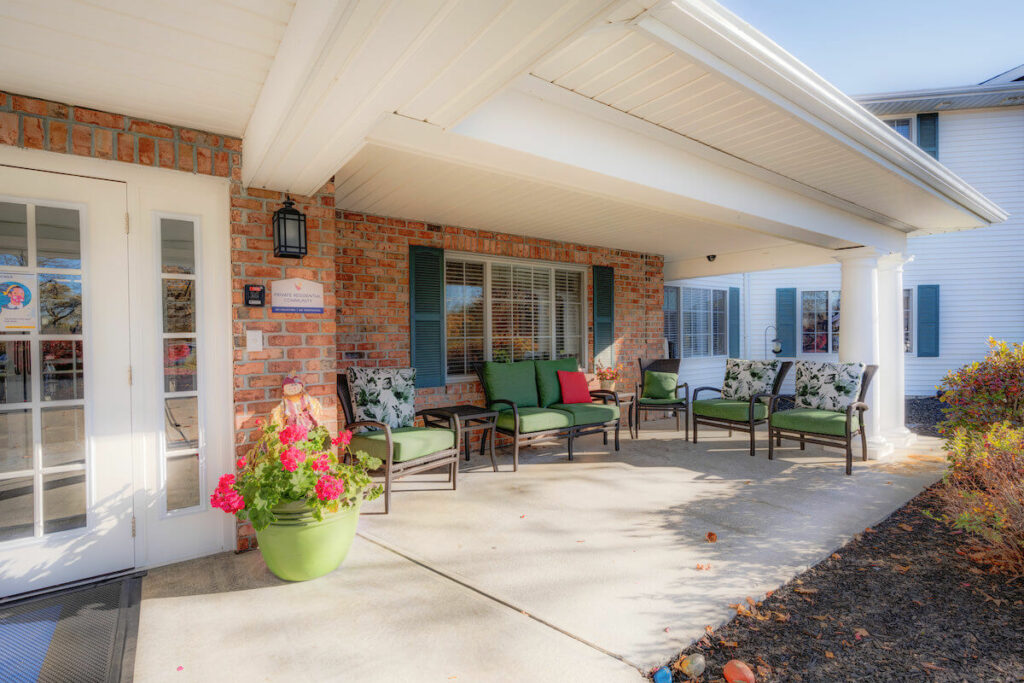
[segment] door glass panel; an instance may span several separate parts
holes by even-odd
[[[0,472],[12,472],[33,469],[32,446],[33,442],[31,410],[0,411]]]
[[[49,467],[85,463],[85,423],[83,406],[64,407],[42,408],[41,413],[41,423],[43,466]]]
[[[37,266],[43,268],[81,269],[81,260],[79,211],[72,209],[36,206],[36,232]]]
[[[167,458],[167,510],[171,511],[195,506],[199,504],[199,454],[197,454]]]
[[[82,334],[82,288],[80,275],[52,274],[39,274],[40,300],[39,304],[40,332],[44,334]]]
[[[33,479],[29,477],[20,477],[12,479],[0,480],[0,541],[4,541],[33,536]]]
[[[42,397],[43,401],[60,401],[80,399],[84,398],[84,375],[83,344],[81,340],[63,340],[59,341],[41,341]]]
[[[27,206],[23,204],[0,202],[0,266],[28,266],[28,258]]]
[[[164,279],[163,284],[164,316],[164,333],[195,333],[195,313],[194,280]]]
[[[194,227],[191,221],[168,219],[161,219],[161,248],[162,272],[170,274],[195,274],[195,260]]]
[[[168,393],[195,391],[196,387],[197,364],[195,339],[186,338],[170,338],[164,340],[164,373],[165,389]]]
[[[85,470],[62,472],[43,475],[43,501],[44,533],[52,533],[86,526],[86,505]]]
[[[0,404],[28,402],[32,400],[31,383],[31,377],[30,346],[28,341],[9,341],[0,341]]]
[[[197,397],[169,398],[165,399],[165,444],[168,451],[198,448],[199,442]]]

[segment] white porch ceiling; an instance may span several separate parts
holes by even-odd
[[[96,3],[83,0],[5,0],[0,3],[0,86],[2,90],[236,136],[242,135],[287,26],[295,0],[105,0]]]

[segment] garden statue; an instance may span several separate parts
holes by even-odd
[[[297,425],[309,430],[319,426],[322,420],[322,407],[317,399],[309,395],[306,391],[302,382],[297,376],[286,376],[282,382],[282,401],[274,409],[271,414],[271,423],[280,427]]]

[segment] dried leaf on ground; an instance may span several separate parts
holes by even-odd
[[[915,529],[911,526],[905,523],[897,523],[899,528],[909,532],[914,530]]]
[[[712,543],[716,543],[718,538],[716,532],[707,532],[705,537],[707,542]]]
[[[734,641],[728,641],[720,640],[719,643],[722,647],[728,647],[733,648],[738,647],[738,642]]]
[[[793,589],[795,593],[804,595],[815,594],[819,592],[817,588],[804,588],[798,587]]]
[[[704,571],[712,569],[710,564],[704,564],[698,563],[696,566],[696,570],[699,571]]]

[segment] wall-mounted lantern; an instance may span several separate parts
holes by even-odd
[[[283,207],[273,213],[273,230],[274,252],[275,257],[300,258],[307,254],[306,225],[306,218],[304,214],[294,208],[294,203],[287,194]]]

